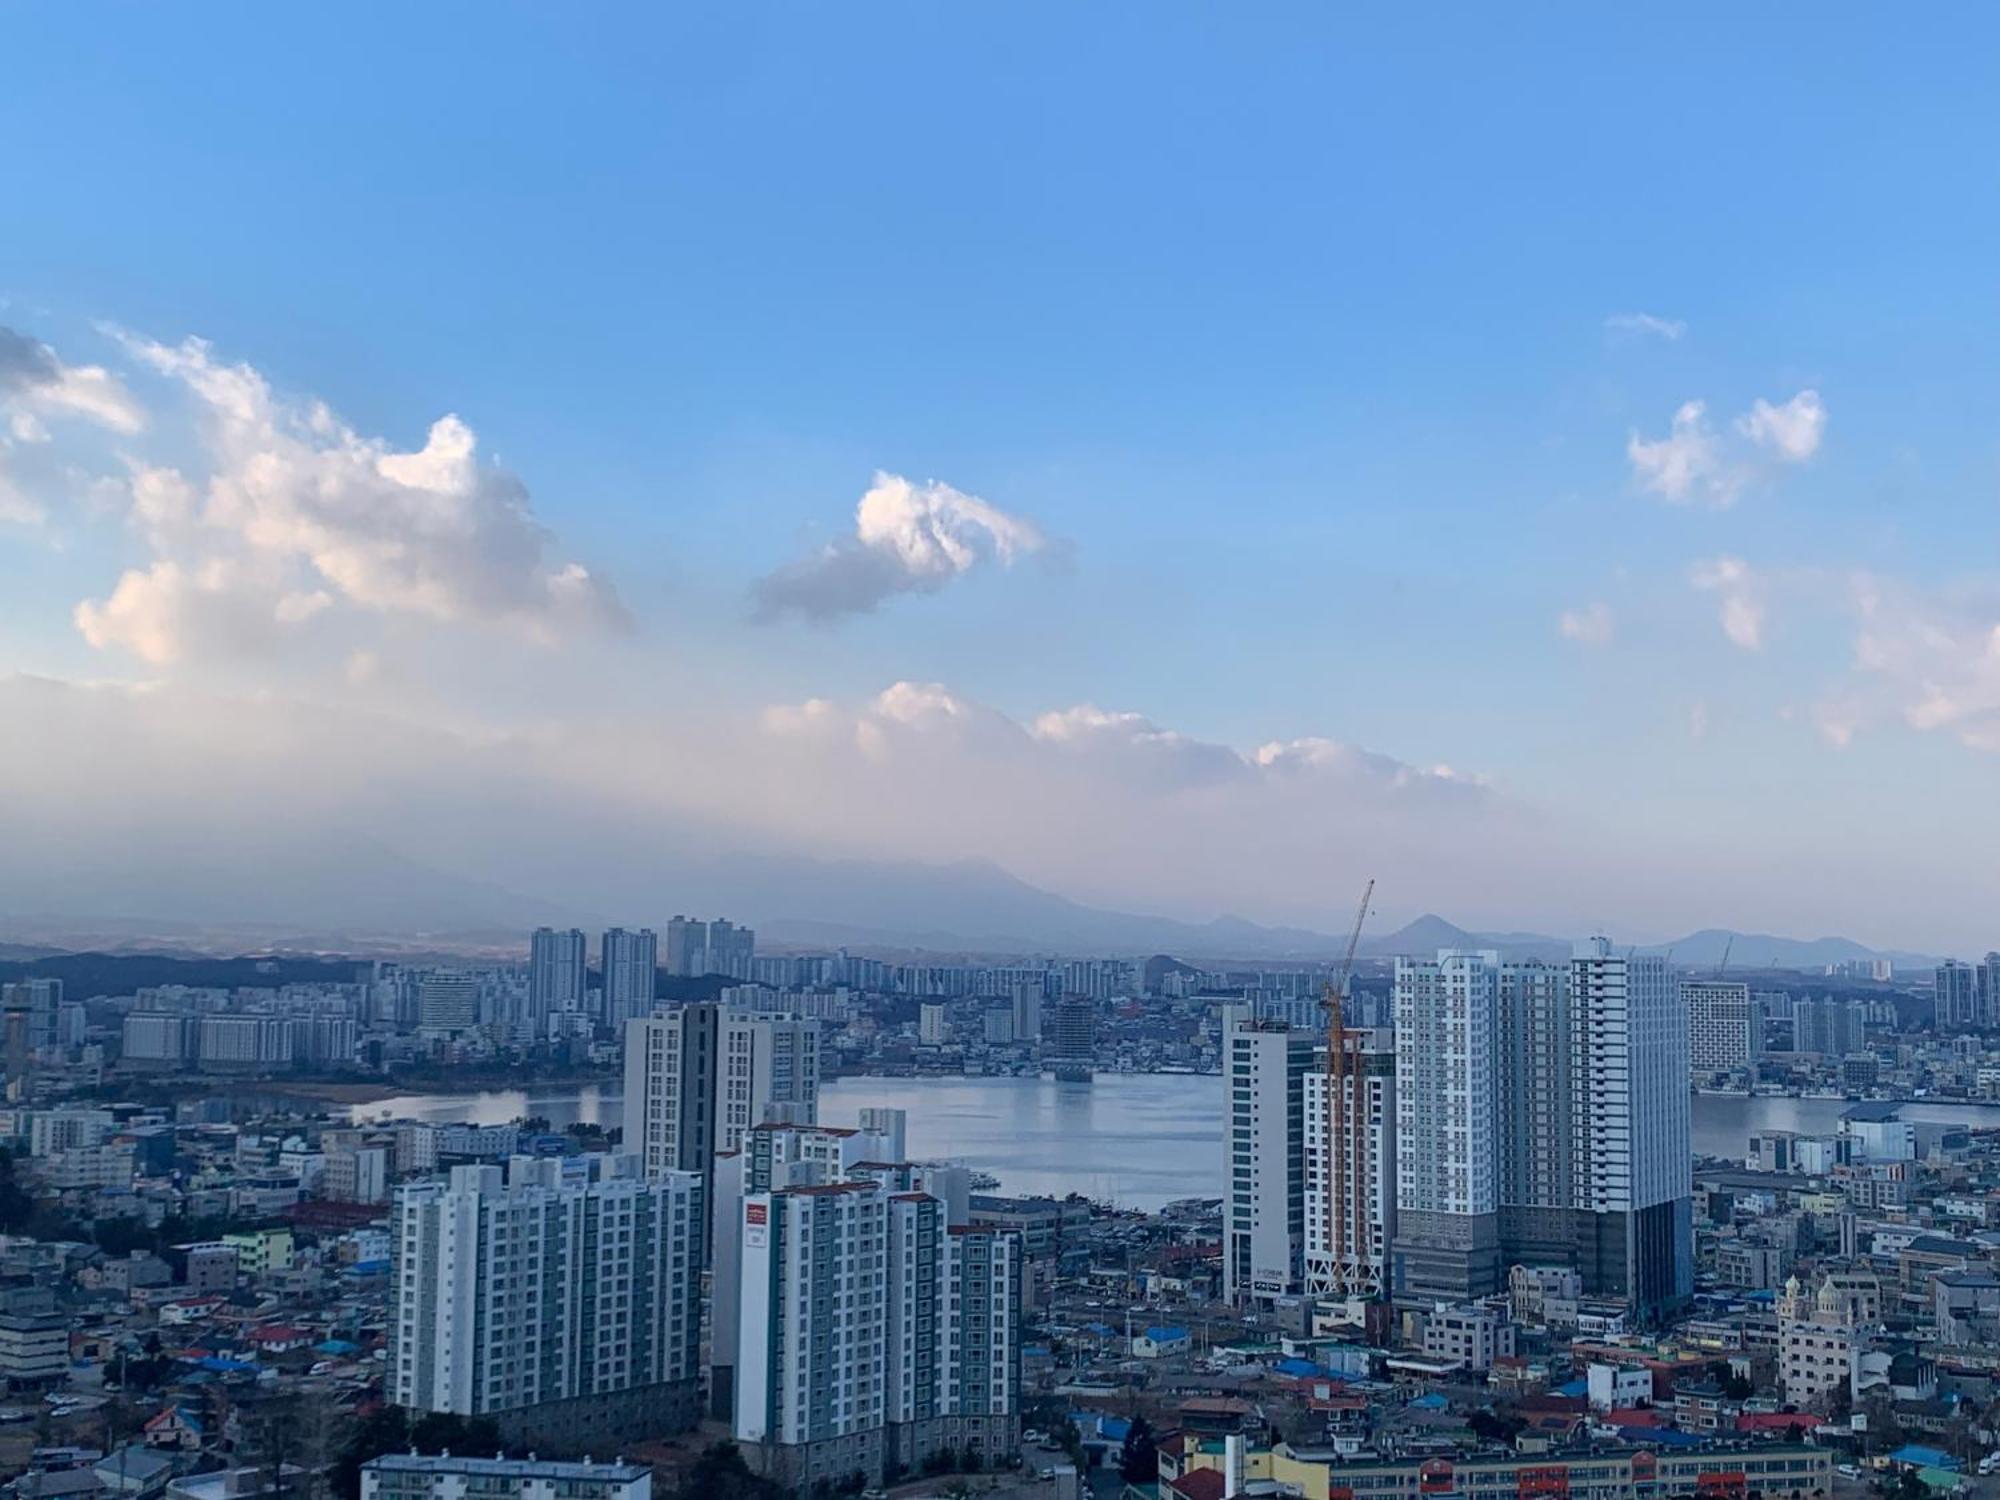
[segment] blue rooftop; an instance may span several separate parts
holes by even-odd
[[[1145,1329],[1145,1337],[1157,1343],[1185,1341],[1190,1337],[1189,1330],[1184,1327],[1172,1326],[1153,1326]]]
[[[1960,1460],[1941,1450],[1924,1445],[1908,1444],[1887,1455],[1891,1462],[1956,1471],[1962,1467]]]

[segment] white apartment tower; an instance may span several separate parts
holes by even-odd
[[[1496,1290],[1500,1280],[1499,992],[1497,955],[1484,952],[1441,952],[1435,960],[1397,959],[1393,995],[1396,1060],[1396,1221],[1394,1287],[1399,1296],[1460,1301]]]
[[[747,1132],[742,1150],[719,1155],[715,1163],[713,1209],[715,1226],[711,1272],[710,1371],[711,1414],[728,1421],[733,1415],[742,1277],[742,1204],[746,1195],[787,1187],[847,1181],[865,1164],[903,1163],[908,1122],[902,1109],[862,1109],[858,1128],[780,1123],[759,1124]]]
[[[1223,1292],[1231,1302],[1279,1297],[1302,1291],[1304,1272],[1306,1188],[1306,1079],[1315,1069],[1317,1033],[1246,1020],[1233,1012],[1226,1021],[1223,1038],[1224,1072],[1229,1111],[1225,1128],[1225,1184],[1223,1239]]]
[[[1019,1435],[1019,1242],[1014,1235],[947,1224],[944,1204],[927,1193],[897,1190],[887,1182],[849,1180],[748,1194],[742,1203],[742,1275],[734,1430],[746,1453],[767,1475],[801,1492],[857,1474],[879,1483],[893,1466],[912,1472],[944,1448],[976,1450],[988,1462],[1015,1449]]]
[[[698,1176],[678,1172],[648,1179],[631,1156],[599,1156],[564,1159],[515,1158],[506,1165],[456,1167],[448,1176],[397,1190],[391,1230],[395,1289],[388,1360],[391,1401],[407,1409],[492,1417],[509,1440],[558,1448],[624,1441],[690,1427],[698,1414],[703,1189]]]

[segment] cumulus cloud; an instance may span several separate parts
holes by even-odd
[[[1699,591],[1716,594],[1718,601],[1718,619],[1724,633],[1733,644],[1746,651],[1757,651],[1763,646],[1765,618],[1762,581],[1743,559],[1726,555],[1696,564],[1690,572],[1690,583]]]
[[[1613,613],[1608,605],[1600,601],[1595,601],[1581,608],[1562,611],[1558,621],[1559,632],[1564,638],[1593,646],[1608,645],[1613,638],[1615,626]]]
[[[880,472],[857,504],[854,533],[764,577],[752,587],[755,617],[768,621],[790,614],[822,622],[871,611],[898,594],[932,592],[983,565],[1003,567],[1049,548],[1048,539],[1034,523],[940,482],[915,483],[901,476]]]
[[[534,516],[525,486],[513,474],[479,458],[473,429],[453,414],[434,421],[421,448],[407,451],[355,431],[322,402],[286,399],[248,364],[220,362],[199,338],[173,346],[130,338],[135,357],[185,388],[192,399],[205,469],[198,473],[134,461],[129,480],[129,520],[157,555],[148,566],[127,570],[108,597],[79,604],[76,624],[93,646],[125,649],[151,663],[167,663],[214,651],[256,651],[324,614],[408,615],[442,622],[511,625],[543,638],[623,622],[611,586],[579,564],[551,559],[552,537]]]
[[[1629,312],[1611,315],[1605,319],[1605,328],[1614,334],[1633,335],[1656,337],[1668,342],[1677,342],[1686,333],[1687,325],[1683,320],[1664,318],[1643,312]]]
[[[1737,419],[1728,435],[1720,434],[1708,420],[1706,402],[1690,399],[1676,410],[1666,437],[1646,439],[1635,429],[1628,433],[1626,453],[1638,486],[1673,504],[1705,504],[1721,510],[1733,505],[1747,486],[1782,466],[1803,464],[1818,451],[1828,417],[1817,391],[1804,390],[1778,406],[1759,398],[1748,412]]]

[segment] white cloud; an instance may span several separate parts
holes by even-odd
[[[1773,466],[1803,464],[1817,452],[1825,431],[1828,414],[1816,390],[1804,390],[1778,406],[1760,398],[1732,426],[1733,437],[1719,434],[1708,421],[1706,403],[1698,399],[1685,402],[1675,411],[1667,437],[1644,439],[1635,429],[1628,432],[1627,457],[1639,487],[1675,504],[1703,503],[1720,510],[1732,506],[1748,485],[1773,474]]]
[[[507,624],[543,638],[623,621],[611,588],[577,563],[549,561],[551,537],[533,516],[526,489],[513,474],[480,460],[472,428],[453,415],[434,422],[422,447],[406,452],[349,428],[325,403],[284,399],[249,365],[218,363],[206,342],[192,338],[175,347],[130,338],[127,345],[147,365],[182,384],[194,399],[205,471],[192,477],[173,468],[137,461],[131,464],[129,519],[157,553],[151,566],[126,572],[109,599],[81,603],[75,617],[87,640],[101,648],[121,647],[152,663],[166,663],[214,653],[254,652],[321,616],[409,615],[446,623]]]
[[[24,442],[48,441],[47,420],[79,418],[123,435],[136,434],[146,426],[146,412],[117,378],[100,366],[66,364],[47,344],[12,329],[0,326],[0,410],[9,416],[9,427],[15,439]]]
[[[1686,333],[1687,325],[1683,320],[1663,318],[1643,312],[1631,312],[1611,315],[1604,320],[1607,331],[1621,334],[1654,336],[1669,342],[1676,342]]]
[[[1797,464],[1808,460],[1818,451],[1826,423],[1826,412],[1817,391],[1809,389],[1800,392],[1788,401],[1776,406],[1759,397],[1749,413],[1738,419],[1737,428],[1753,442],[1775,453],[1782,461]]]
[[[1901,582],[1863,574],[1854,579],[1853,598],[1857,619],[1854,660],[1858,681],[1837,706],[1843,742],[1866,725],[1892,715],[1919,732],[1946,732],[1974,750],[2000,750],[2000,597],[1986,589],[1945,588],[1920,592]]]
[[[1558,620],[1559,633],[1565,638],[1589,645],[1602,647],[1613,639],[1615,624],[1613,613],[1608,605],[1597,600],[1581,608],[1563,611]]]
[[[983,564],[1005,567],[1048,548],[1048,539],[1034,523],[935,480],[919,484],[894,474],[879,473],[856,507],[855,533],[759,580],[752,591],[757,617],[770,620],[791,612],[820,622],[871,611],[896,594],[934,592]]]
[[[1762,581],[1740,557],[1722,556],[1695,565],[1690,574],[1690,582],[1695,589],[1718,595],[1719,622],[1727,638],[1742,650],[1755,651],[1763,646],[1765,619]]]
[[[1640,486],[1675,504],[1703,498],[1720,509],[1733,504],[1743,479],[1724,461],[1717,438],[1705,420],[1705,402],[1691,399],[1676,410],[1668,437],[1654,440],[1642,439],[1635,430],[1628,434],[1627,455]]]

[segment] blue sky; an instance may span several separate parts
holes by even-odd
[[[1421,769],[1446,763],[1536,819],[1546,896],[1443,878],[1453,840],[1429,823],[1309,869],[1184,848],[1202,878],[1157,879],[1160,851],[1119,847],[1143,810],[1084,839],[992,849],[945,807],[799,831],[802,847],[902,856],[980,854],[1091,900],[1300,920],[1319,898],[1281,892],[1388,861],[1390,910],[1459,903],[1459,920],[1841,927],[1878,942],[1981,944],[2000,671],[1987,659],[1995,495],[1993,18],[1969,6],[1887,21],[1858,9],[1463,10],[1353,17],[1324,6],[430,6],[342,13],[41,5],[11,14],[1,319],[75,367],[105,365],[151,413],[143,438],[59,430],[64,465],[119,479],[135,447],[196,477],[227,464],[130,340],[203,339],[293,401],[325,400],[354,432],[409,452],[450,412],[526,487],[553,550],[614,588],[632,628],[515,644],[332,586],[327,614],[360,622],[329,654],[395,652],[409,668],[368,710],[484,734],[590,713],[618,683],[631,711],[747,724],[767,707],[819,699],[858,715],[893,682],[932,684],[1014,721],[1089,703],[1203,746],[1330,738]],[[64,481],[0,538],[0,645],[20,673],[345,703],[358,678],[264,641],[242,613],[161,659],[79,633],[71,612],[167,553],[120,515],[121,497]],[[940,482],[1032,524],[1046,544],[829,622],[748,619],[753,581],[854,535],[854,507],[877,471]],[[1646,488],[1627,443],[1663,441],[1683,403],[1700,400],[1720,479],[1675,501]],[[1810,391],[1825,419],[1796,459],[1735,425]],[[1563,859],[1611,837],[1654,851],[1610,898]],[[1755,640],[1724,634],[1729,588],[1692,585],[1719,558],[1741,562]],[[19,445],[15,482],[55,485],[49,445]],[[1169,819],[1202,790],[1175,781],[1150,810]],[[1501,870],[1515,824],[1475,836]],[[837,767],[793,767],[840,798]]]

